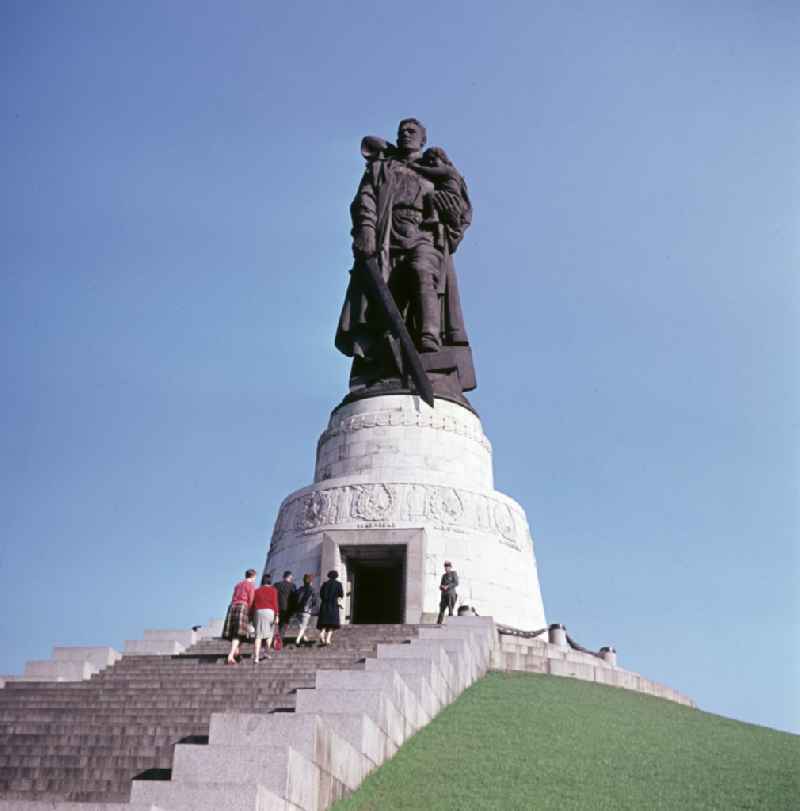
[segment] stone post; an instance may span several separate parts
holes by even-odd
[[[613,667],[617,667],[617,656],[615,648],[608,646],[603,646],[599,651],[602,659],[608,664]]]
[[[560,624],[551,624],[548,629],[548,639],[550,643],[558,646],[564,649],[568,647],[566,627]]]

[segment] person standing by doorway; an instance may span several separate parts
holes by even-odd
[[[457,572],[453,569],[451,561],[444,561],[444,573],[441,578],[440,587],[441,596],[440,601],[440,607],[437,624],[443,624],[445,610],[449,610],[449,616],[452,617],[454,608],[457,600],[457,587],[459,583]]]
[[[279,626],[280,637],[284,637],[286,628],[288,626],[294,611],[294,600],[296,589],[293,583],[293,573],[288,570],[283,573],[283,580],[274,586],[278,594]]]
[[[322,586],[320,590],[320,598],[321,602],[317,626],[320,632],[320,646],[326,646],[331,644],[333,631],[340,627],[340,616],[341,602],[344,597],[343,585],[338,580],[338,573],[335,569],[328,572],[328,579]]]

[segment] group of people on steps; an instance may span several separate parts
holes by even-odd
[[[281,581],[273,585],[271,575],[262,575],[260,588],[255,588],[256,570],[248,569],[243,580],[236,584],[224,623],[223,637],[232,643],[226,662],[232,665],[238,664],[240,643],[252,637],[251,626],[255,629],[253,664],[260,663],[262,644],[265,648],[264,657],[270,658],[269,650],[274,646],[276,624],[278,635],[281,639],[293,617],[297,617],[299,628],[295,641],[295,647],[314,644],[307,637],[311,616],[318,615],[317,626],[320,633],[319,646],[332,645],[334,631],[341,626],[340,614],[344,592],[336,570],[328,571],[327,580],[322,586],[318,598],[313,587],[314,574],[303,574],[303,586],[296,588],[291,571],[285,571]],[[450,561],[445,561],[440,586],[440,603],[437,623],[442,624],[446,610],[452,617],[457,598],[458,577]]]
[[[271,575],[265,574],[261,579],[261,587],[255,588],[256,570],[248,568],[243,580],[236,584],[223,626],[223,637],[232,643],[226,662],[235,666],[240,660],[239,645],[253,636],[250,626],[254,626],[255,636],[253,663],[258,664],[262,657],[262,644],[265,658],[270,658],[269,650],[273,648],[277,633],[281,639],[292,618],[296,617],[299,623],[299,630],[295,640],[295,647],[313,644],[307,635],[311,617],[317,615],[317,627],[320,633],[319,646],[332,645],[334,631],[341,626],[340,612],[344,595],[342,584],[338,580],[338,571],[328,571],[327,580],[322,586],[318,597],[313,587],[314,574],[304,574],[302,587],[296,588],[291,571],[285,571],[280,582],[273,585]]]

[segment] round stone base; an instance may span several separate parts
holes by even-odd
[[[394,570],[403,587],[386,599],[402,599],[401,619],[410,623],[438,613],[440,596],[439,584],[445,560],[451,560],[460,578],[458,605],[468,605],[483,615],[493,615],[498,622],[529,630],[546,626],[531,535],[524,510],[511,498],[493,489],[491,447],[475,414],[462,406],[437,400],[433,409],[411,395],[390,395],[359,400],[336,409],[318,444],[315,483],[286,497],[277,517],[265,570],[278,577],[288,568],[298,577],[304,573],[324,574],[334,567],[347,585],[346,617],[362,617],[367,593],[359,583],[380,568]]]

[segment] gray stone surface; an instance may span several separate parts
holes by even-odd
[[[277,796],[289,801],[302,808],[314,811],[320,807],[320,767],[304,757],[292,747],[275,742],[275,746],[252,746],[176,745],[172,773],[172,782],[196,784],[213,781],[214,776],[224,775],[227,782],[245,784],[258,784]]]
[[[609,646],[605,646],[600,649],[601,659],[611,667],[617,667],[618,663],[616,650]]]
[[[445,627],[449,629],[453,628],[457,629],[466,628],[480,630],[485,636],[492,651],[500,645],[497,630],[493,617],[462,615],[463,616],[445,617]]]
[[[211,718],[209,733],[209,742],[212,747],[229,747],[246,746],[273,750],[277,747],[290,747],[351,789],[357,787],[368,769],[360,751],[339,735],[316,714],[281,713],[265,714],[231,713],[214,713]],[[179,748],[183,757],[183,747],[176,746],[176,761]]]
[[[24,677],[52,681],[80,681],[90,678],[92,674],[97,672],[98,668],[85,661],[65,661],[38,660],[27,662],[25,666]]]
[[[565,650],[569,647],[567,640],[567,630],[559,625],[553,625],[549,628],[548,637],[548,641],[551,645],[555,645]]]
[[[34,682],[57,681],[65,681],[65,679],[49,679],[39,676],[40,677],[8,674],[6,675],[0,676],[0,688],[11,682]]]
[[[316,676],[317,688],[328,688],[348,690],[381,690],[385,692],[404,717],[406,724],[405,737],[409,737],[430,721],[430,716],[424,710],[415,694],[397,672],[384,670],[372,671],[353,671],[319,670]]]
[[[600,658],[589,653],[579,652],[581,651],[568,650],[563,657],[564,661],[589,665],[592,667],[608,667],[609,665]]]
[[[492,647],[491,641],[485,628],[471,626],[457,626],[453,623],[435,628],[420,628],[419,639],[464,639],[470,648],[476,669],[474,677],[481,675],[489,661]]]
[[[407,673],[409,674],[403,674],[402,678],[415,696],[424,713],[426,720],[421,726],[425,725],[436,716],[442,708],[442,704],[435,695],[427,678],[423,675]]]
[[[411,649],[441,648],[447,653],[451,660],[453,667],[453,686],[458,695],[475,680],[477,669],[473,655],[468,642],[463,639],[446,637],[443,633],[440,639],[418,639],[412,640]]]
[[[144,640],[174,641],[186,647],[193,645],[198,639],[197,633],[191,629],[145,629],[143,636]]]
[[[121,658],[121,654],[113,648],[108,646],[57,646],[53,648],[52,657],[53,661],[88,662],[98,670],[112,665]]]
[[[222,782],[192,783],[182,783],[140,780],[135,780],[132,784],[131,802],[143,803],[152,802],[170,811],[295,811],[298,807],[272,793],[262,786]]]
[[[502,660],[499,664],[495,665],[498,669],[505,670],[514,670],[537,673],[549,674],[549,659],[545,656],[541,656],[531,652],[527,653],[519,651],[511,653],[507,652],[502,655]]]
[[[444,692],[443,700],[446,704],[452,701],[456,694],[456,683],[458,679],[451,658],[444,649],[437,645],[433,645],[422,648],[418,647],[413,648],[409,645],[387,644],[379,644],[377,648],[377,660],[413,659],[426,658],[432,661],[443,677],[442,688]]]
[[[595,682],[611,686],[618,687],[635,691],[639,691],[639,675],[625,670],[610,668],[597,668],[595,671]]]
[[[198,635],[198,639],[217,638],[221,637],[222,635],[224,624],[224,619],[210,619],[208,623],[200,628],[197,633]]]
[[[245,745],[260,747],[276,746],[280,743],[301,747],[307,741],[311,741],[317,733],[320,722],[319,716],[311,714],[300,716],[290,713],[276,713],[270,714],[237,712],[235,713],[212,713],[209,728],[209,744],[214,745],[230,746]]]
[[[399,673],[415,694],[431,719],[438,713],[446,702],[443,676],[430,659],[397,659],[393,660],[379,659],[366,659],[365,668],[368,672],[378,670],[393,670]]]
[[[110,803],[41,801],[0,800],[0,811],[167,811],[169,810],[149,803]]]
[[[595,681],[595,669],[592,665],[556,659],[551,659],[549,663],[549,674],[557,676],[564,676],[581,680],[590,681]]]
[[[355,690],[324,688],[319,688],[312,690],[298,690],[295,713],[313,713],[317,714],[349,712],[362,712],[368,715],[385,734],[399,747],[406,738],[407,723],[400,710],[385,692],[379,689],[371,690]]]
[[[124,651],[123,655],[134,654],[161,655],[175,655],[183,652],[186,648],[176,641],[170,640],[147,639],[143,640],[126,640],[124,646]]]
[[[370,717],[363,713],[326,713],[319,714],[324,722],[328,725],[339,735],[346,740],[369,761],[369,771],[378,766],[396,753],[398,747],[378,726]]]
[[[501,640],[499,648],[502,651],[533,652],[541,656],[547,657],[549,645],[546,640],[541,640],[540,638],[524,639],[515,637],[501,636]]]

